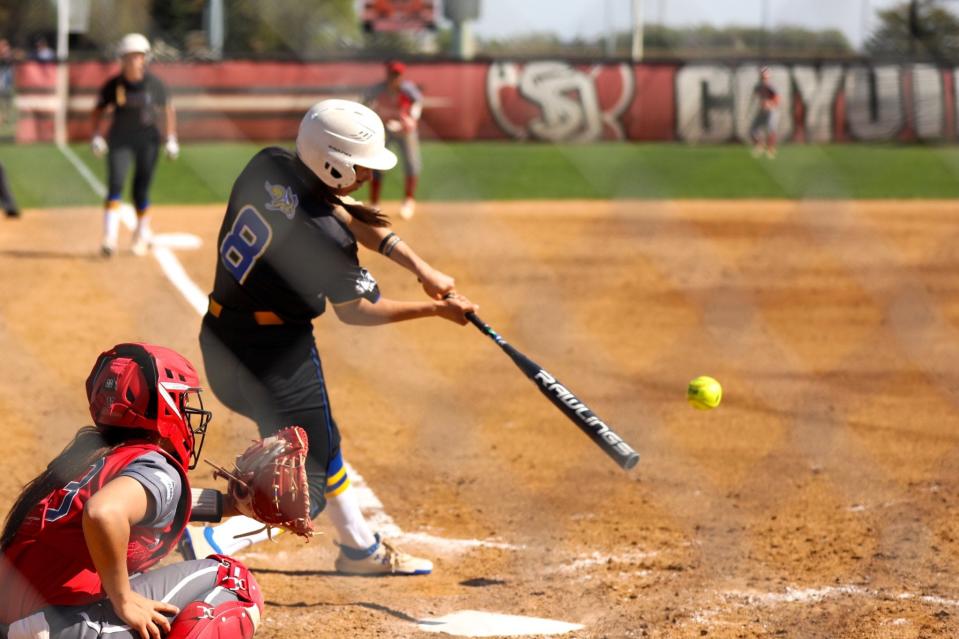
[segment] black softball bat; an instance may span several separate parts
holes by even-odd
[[[639,461],[640,455],[631,447],[607,424],[595,414],[565,386],[552,375],[513,347],[474,313],[466,313],[466,318],[483,333],[491,338],[512,360],[521,371],[535,384],[542,394],[546,397],[599,447],[624,470],[632,469]]]

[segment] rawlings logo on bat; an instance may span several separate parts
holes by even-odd
[[[570,391],[545,370],[541,369],[533,378],[540,381],[545,389],[555,394],[557,398],[574,412],[579,419],[592,428],[621,455],[627,456],[636,452],[614,432]]]

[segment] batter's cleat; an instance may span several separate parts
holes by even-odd
[[[339,554],[335,562],[335,568],[339,573],[351,575],[376,576],[398,575],[402,576],[427,575],[432,572],[433,565],[431,561],[413,556],[398,550],[389,543],[381,540],[380,535],[376,533],[376,544],[369,549],[357,550],[341,545]]]
[[[14,218],[19,218],[21,215],[20,211],[16,209],[10,209],[6,210],[6,216],[9,218],[16,219]]]
[[[399,214],[402,219],[407,220],[411,219],[414,215],[415,211],[415,201],[412,197],[408,197],[404,200],[399,212]]]
[[[100,252],[102,257],[106,258],[110,258],[114,253],[116,249],[115,245],[107,242],[104,242],[101,246]]]
[[[140,257],[145,256],[148,252],[150,248],[150,243],[147,239],[139,238],[132,243],[131,250],[133,254]]]
[[[215,554],[224,554],[219,546],[215,541],[213,535],[214,527],[210,526],[200,526],[188,525],[184,531],[178,543],[178,550],[185,560],[190,561],[197,559],[202,559]]]

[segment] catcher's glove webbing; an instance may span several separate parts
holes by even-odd
[[[309,515],[310,501],[305,467],[309,441],[306,433],[299,425],[281,429],[276,435],[252,443],[236,460],[234,471],[228,471],[211,463],[215,470],[214,477],[225,477],[229,482],[228,491],[240,513],[264,523],[269,533],[274,528],[280,528],[308,538],[314,534],[312,522]]]

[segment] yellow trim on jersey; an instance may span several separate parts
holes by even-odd
[[[333,491],[325,493],[327,498],[332,498],[337,496],[344,492],[351,484],[349,479],[347,478],[338,488]]]
[[[339,482],[340,480],[346,472],[346,466],[344,465],[339,471],[332,476],[328,478],[326,482],[328,486],[332,486]]]

